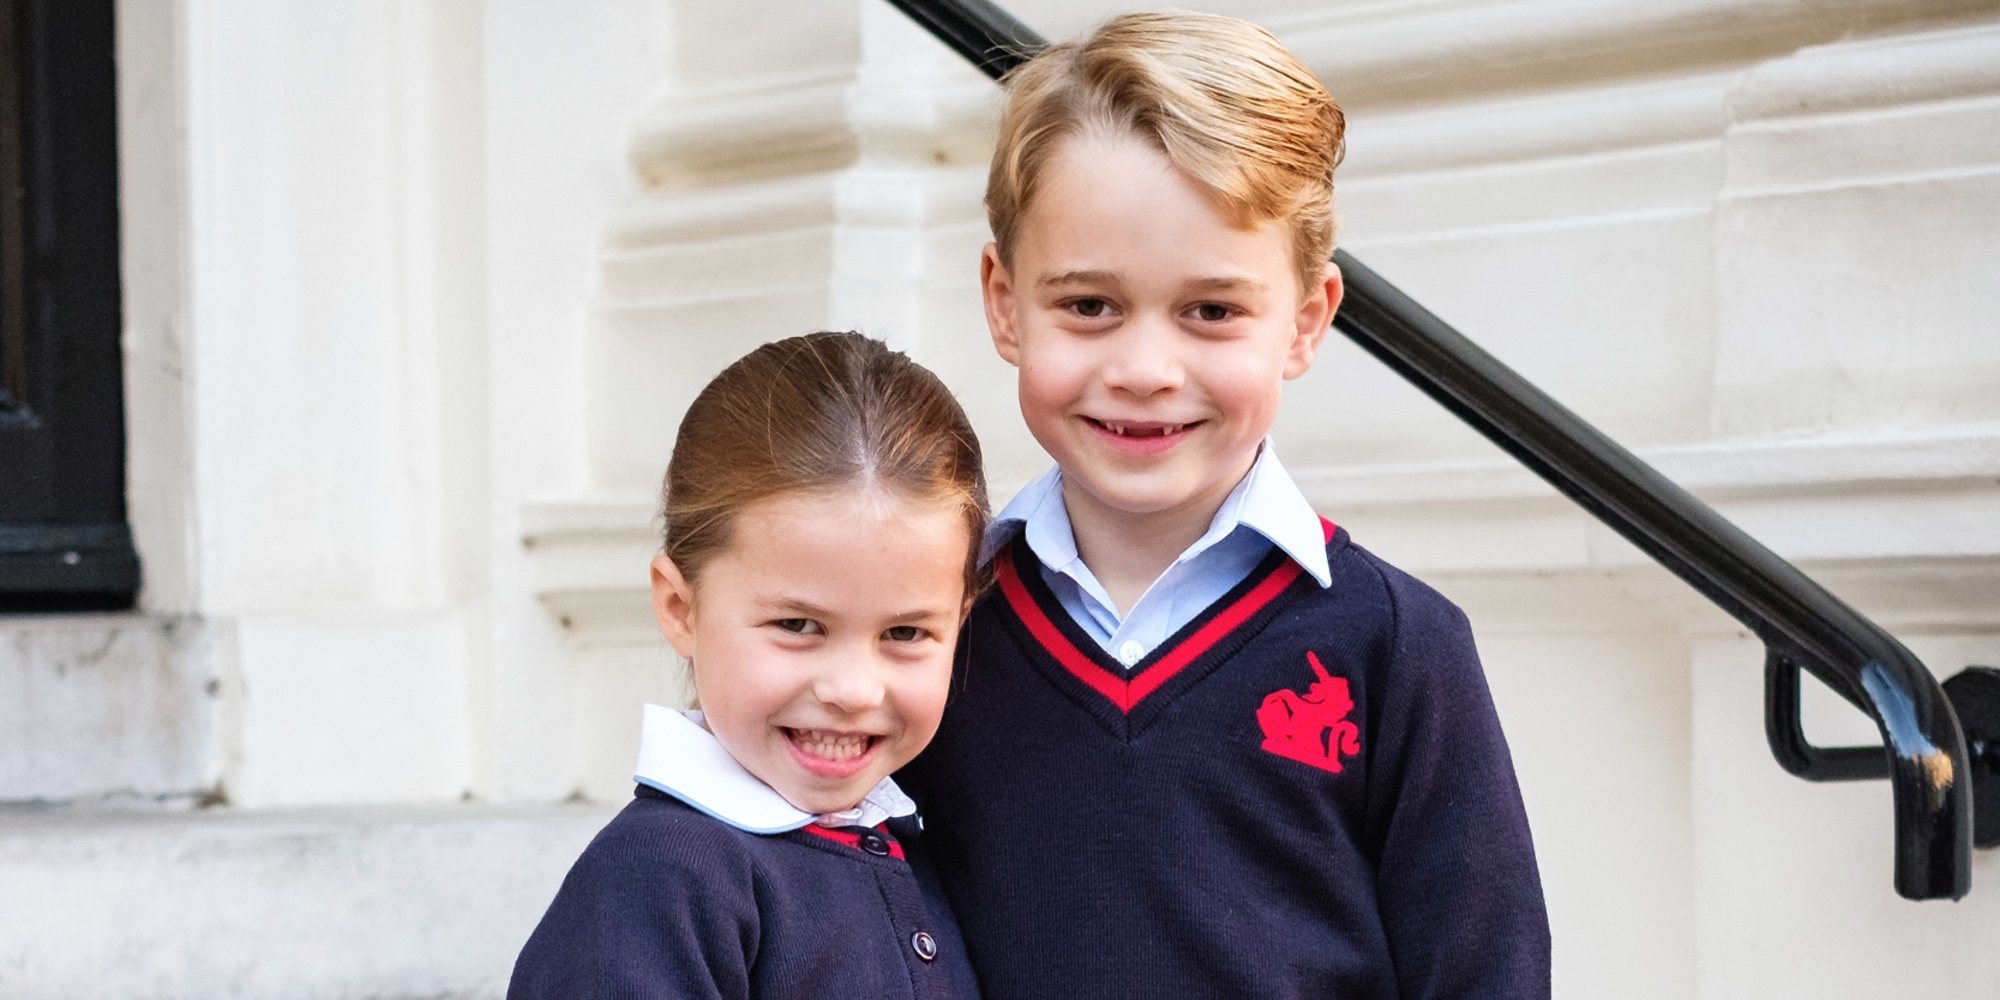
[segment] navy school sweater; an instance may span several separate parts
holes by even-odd
[[[639,786],[635,798],[585,849],[517,960],[508,994],[509,1000],[583,1000],[587,998],[753,998],[757,1000],[976,997],[961,940],[922,852],[914,821],[890,820],[885,829],[808,827],[776,835],[752,834],[727,825],[649,787]]]
[[[1463,614],[1439,594],[1364,550],[1326,524],[1333,585],[1324,588],[1277,550],[1253,574],[1127,672],[1072,621],[1049,591],[1028,547],[1018,541],[996,558],[997,585],[975,606],[939,738],[897,778],[920,804],[932,849],[987,998],[1342,998],[1547,998],[1550,936],[1520,791]]]

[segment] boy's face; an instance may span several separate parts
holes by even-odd
[[[982,259],[982,283],[989,328],[1000,355],[1019,369],[1019,401],[1029,430],[1063,469],[1072,517],[1178,515],[1205,522],[1248,469],[1276,416],[1282,382],[1306,372],[1340,299],[1339,274],[1329,264],[1320,283],[1301,292],[1293,264],[1291,232],[1279,221],[1240,229],[1213,204],[1206,193],[1149,146],[1128,137],[1085,136],[1069,140],[1045,168],[1038,190],[1017,228],[1011,262],[1003,263],[990,243]]]

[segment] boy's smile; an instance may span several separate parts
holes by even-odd
[[[1064,499],[1080,536],[1095,522],[1152,527],[1162,543],[1191,543],[1250,466],[1275,417],[1283,381],[1306,372],[1338,301],[1339,278],[1329,265],[1326,281],[1301,296],[1294,270],[1291,232],[1282,221],[1236,226],[1205,189],[1172,167],[1162,154],[1134,137],[1088,133],[1065,141],[1039,174],[1039,186],[1021,221],[1008,263],[989,245],[981,266],[988,320],[998,351],[1019,369],[1019,400],[1029,430],[1064,470]]]
[[[1085,417],[1086,423],[1107,437],[1106,444],[1111,448],[1130,455],[1148,455],[1167,450],[1179,442],[1192,430],[1199,427],[1202,422],[1180,423],[1166,423],[1151,421],[1114,421]]]

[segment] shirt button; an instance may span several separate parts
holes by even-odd
[[[1133,640],[1127,640],[1117,650],[1117,657],[1124,666],[1130,667],[1137,663],[1143,656],[1145,651],[1141,644]]]
[[[911,945],[915,954],[924,962],[931,962],[937,957],[937,948],[935,940],[928,932],[918,931],[911,937]]]
[[[886,839],[876,833],[867,833],[860,838],[860,845],[865,852],[879,856],[888,856],[891,852],[890,846]]]

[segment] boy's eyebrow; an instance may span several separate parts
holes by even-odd
[[[1123,282],[1122,272],[1096,269],[1074,269],[1042,275],[1037,283],[1040,288],[1052,288],[1079,285],[1116,285]],[[1262,293],[1270,287],[1265,281],[1249,276],[1216,276],[1191,280],[1186,286],[1191,290],[1216,292]]]
[[[1247,276],[1219,276],[1197,279],[1189,283],[1191,288],[1208,291],[1221,291],[1259,293],[1268,289],[1268,283],[1256,278]]]
[[[1065,271],[1045,274],[1040,277],[1037,283],[1039,287],[1047,288],[1074,285],[1089,285],[1116,284],[1122,282],[1123,278],[1121,273],[1113,271],[1094,269],[1074,269]]]

